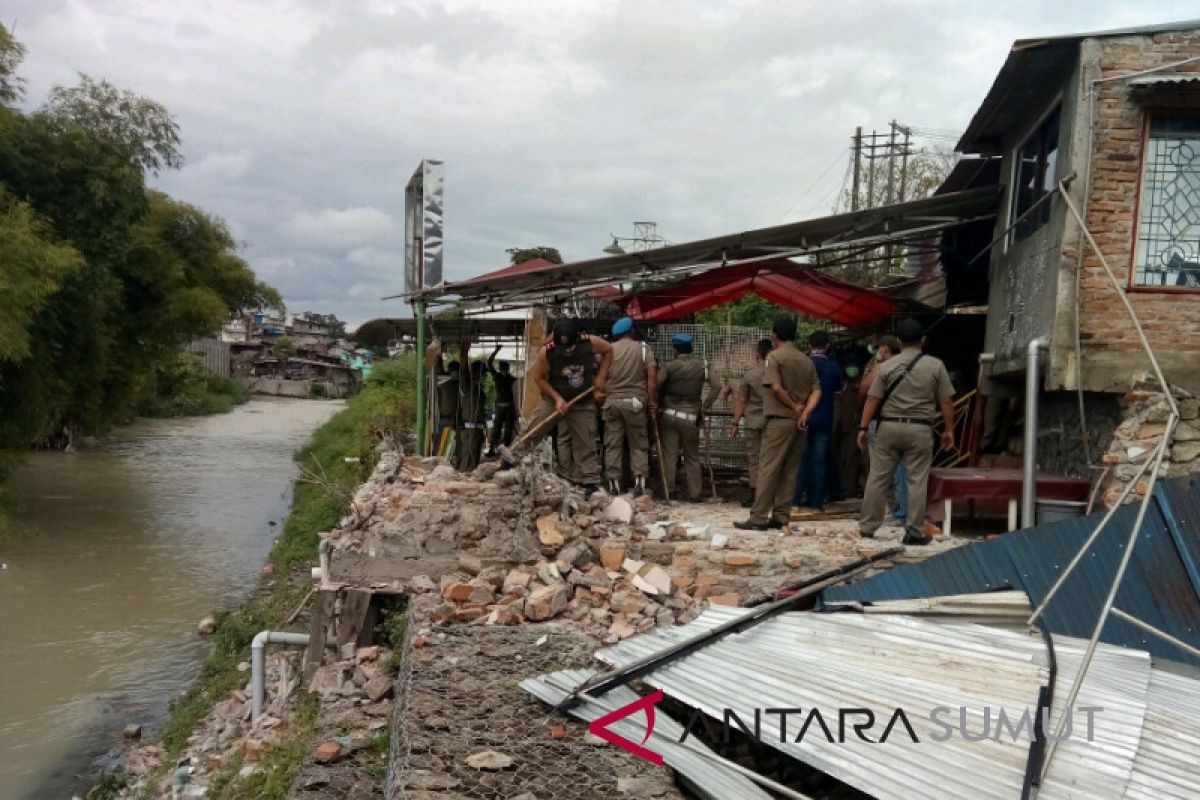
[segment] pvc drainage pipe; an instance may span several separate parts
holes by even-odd
[[[1036,522],[1035,508],[1038,435],[1038,414],[1040,374],[1039,365],[1041,351],[1047,347],[1045,338],[1036,338],[1028,343],[1027,352],[1023,471],[1021,514],[1021,528],[1032,528]]]
[[[265,662],[264,653],[266,645],[270,643],[278,644],[307,645],[311,635],[288,632],[262,631],[253,638],[251,646],[252,683],[252,723],[257,723],[262,713],[265,697]]]
[[[311,573],[313,578],[318,579],[320,587],[327,587],[330,583],[330,566],[331,544],[328,539],[320,539],[318,546],[318,560],[319,566],[312,569]]]

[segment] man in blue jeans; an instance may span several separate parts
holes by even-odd
[[[809,339],[809,354],[817,372],[822,396],[809,418],[806,447],[797,476],[793,502],[795,506],[807,506],[819,510],[823,509],[828,483],[829,452],[833,429],[836,395],[843,389],[845,378],[842,369],[834,360],[828,357],[830,338],[826,331],[818,330],[812,333]]]

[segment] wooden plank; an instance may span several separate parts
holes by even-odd
[[[326,640],[327,623],[331,620],[336,599],[336,590],[326,589],[321,589],[316,593],[310,624],[310,640],[304,656],[304,682],[308,683],[311,679],[314,672],[320,665],[323,658]]]
[[[346,588],[344,594],[340,617],[338,621],[337,640],[339,651],[342,646],[352,642],[358,645],[363,641],[364,634],[369,641],[371,630],[368,624],[372,603],[373,591],[364,589]]]

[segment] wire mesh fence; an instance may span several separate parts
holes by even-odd
[[[722,388],[728,387],[706,417],[701,442],[707,434],[714,466],[729,470],[743,470],[747,463],[744,444],[730,437],[733,403],[741,376],[755,363],[754,354],[756,342],[769,336],[769,331],[751,327],[686,324],[656,325],[648,338],[661,365],[673,357],[671,338],[679,333],[693,336],[693,353],[704,360]]]
[[[396,688],[397,703],[393,716],[385,797],[390,800],[447,796],[483,800],[508,800],[519,797],[540,800],[605,800],[630,795],[630,782],[637,786],[635,796],[667,800],[683,797],[674,786],[670,772],[646,763],[600,740],[589,741],[584,724],[556,714],[519,688],[521,678],[590,664],[594,643],[580,633],[538,626],[504,628],[449,626],[423,636],[429,643],[417,648],[409,638]],[[490,750],[502,756],[492,769],[472,767],[471,757]],[[410,619],[410,632],[423,624]]]

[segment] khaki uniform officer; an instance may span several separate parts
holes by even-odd
[[[645,479],[648,472],[648,457],[647,412],[656,413],[657,366],[653,353],[647,344],[636,340],[632,318],[624,317],[613,324],[612,333],[618,339],[612,344],[613,354],[606,387],[607,395],[603,405],[605,449],[605,485],[610,494],[620,494],[624,449],[628,447],[630,469],[634,478],[633,493],[639,496],[645,492]]]
[[[560,319],[554,323],[554,340],[540,351],[529,374],[541,392],[542,399],[531,423],[531,428],[555,412],[566,414],[559,428],[561,433],[564,426],[570,442],[569,449],[571,463],[563,465],[564,471],[591,490],[600,484],[600,473],[596,449],[597,398],[603,400],[607,376],[612,360],[612,346],[601,338],[579,333],[578,323],[571,319]],[[579,401],[567,409],[567,403],[585,392],[590,387],[595,388],[595,394]],[[548,429],[540,436],[536,440],[550,433]]]
[[[763,414],[763,366],[766,356],[774,348],[770,339],[762,339],[757,344],[755,350],[755,364],[744,373],[738,386],[734,407],[731,431],[731,438],[738,439],[741,421],[745,419],[745,429],[742,435],[747,457],[749,486],[749,491],[743,503],[744,508],[752,506],[757,483],[762,431],[765,426],[765,418]]]
[[[666,481],[670,491],[674,491],[678,456],[682,452],[687,499],[694,501],[699,499],[703,490],[700,455],[700,433],[701,413],[711,408],[721,390],[720,385],[704,361],[692,355],[693,340],[690,335],[678,334],[671,339],[676,356],[657,372],[659,402],[663,408],[661,432]],[[710,388],[702,402],[705,384]]]
[[[907,468],[908,502],[905,544],[927,544],[931,538],[922,532],[925,511],[928,476],[933,454],[932,422],[936,410],[940,410],[945,424],[941,445],[945,448],[953,447],[953,387],[944,364],[937,358],[923,354],[924,335],[921,325],[914,319],[904,319],[897,330],[902,348],[900,354],[881,364],[871,385],[863,411],[858,436],[859,447],[866,448],[869,423],[877,417],[878,425],[870,456],[870,468],[859,525],[861,535],[870,539],[882,523],[885,496],[897,465],[902,462]]]
[[[733,523],[739,529],[761,530],[785,527],[789,521],[795,482],[804,448],[804,433],[809,417],[819,401],[821,394],[818,376],[813,361],[795,347],[796,321],[789,316],[782,316],[775,319],[772,329],[773,350],[765,358],[763,376],[765,425],[763,429],[756,494],[748,521]]]

